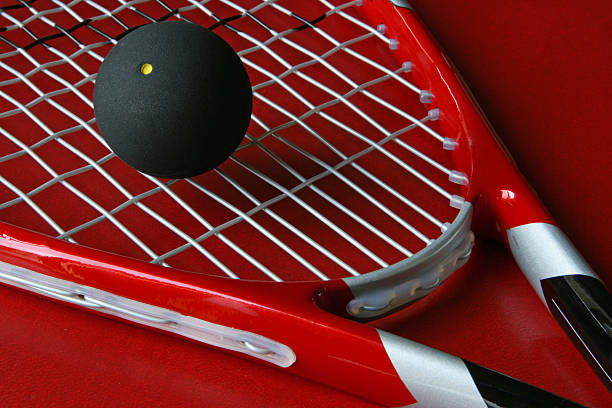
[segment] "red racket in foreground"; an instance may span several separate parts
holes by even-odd
[[[468,259],[473,241],[470,223],[494,225],[541,297],[605,379],[610,367],[610,299],[607,291],[549,217],[504,152],[448,62],[405,2],[276,2],[138,1],[97,4],[90,1],[38,1],[3,6],[0,45],[0,183],[0,197],[2,282],[89,309],[240,353],[386,405],[454,406],[573,406],[568,402],[468,362],[352,321],[378,318],[425,296]],[[92,103],[94,77],[105,55],[130,27],[178,18],[212,28],[238,51],[253,83],[254,111],[246,139],[231,158],[215,170],[192,179],[163,181],[137,173],[114,156],[97,133]]]

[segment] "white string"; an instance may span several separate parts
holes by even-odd
[[[134,11],[153,22],[155,17],[139,11],[137,6],[147,0],[121,1],[116,8],[106,8],[90,0],[76,0],[66,3],[59,0],[51,0],[56,8],[40,10],[31,5],[26,8],[32,14],[21,21],[7,10],[0,13],[10,24],[3,32],[23,31],[23,38],[37,41],[36,34],[24,32],[28,25],[40,20],[79,47],[76,52],[66,53],[54,46],[53,39],[33,47],[43,47],[55,56],[56,60],[39,63],[32,53],[22,47],[0,54],[0,66],[13,76],[0,82],[0,95],[14,107],[0,113],[0,119],[25,114],[36,127],[43,130],[45,135],[28,146],[4,128],[0,128],[0,134],[20,149],[0,156],[0,165],[7,165],[23,156],[32,158],[51,178],[26,192],[6,178],[0,176],[0,182],[17,196],[0,203],[0,211],[24,202],[57,232],[59,238],[74,242],[73,235],[107,220],[139,247],[155,263],[165,265],[182,252],[192,247],[229,277],[238,278],[239,273],[230,269],[225,262],[201,244],[214,235],[234,253],[269,279],[278,281],[283,278],[223,232],[240,223],[246,223],[280,253],[287,255],[319,279],[329,279],[328,275],[300,253],[301,249],[292,246],[297,239],[352,276],[363,271],[327,248],[322,236],[310,236],[271,206],[284,200],[289,200],[363,255],[382,267],[390,264],[380,254],[386,250],[367,246],[299,195],[302,189],[308,189],[375,236],[385,245],[406,257],[414,253],[386,232],[388,225],[398,225],[427,245],[432,239],[388,207],[381,197],[371,194],[357,181],[340,172],[346,165],[436,227],[441,227],[445,223],[358,162],[372,152],[380,153],[400,171],[418,179],[442,197],[449,199],[453,195],[388,148],[391,141],[436,171],[449,175],[452,170],[412,146],[401,136],[418,127],[439,141],[444,138],[426,124],[428,118],[419,119],[390,103],[373,89],[386,82],[405,89],[417,97],[423,91],[405,77],[401,65],[388,67],[356,51],[358,44],[376,42],[388,46],[390,40],[374,28],[345,12],[361,2],[352,1],[336,6],[326,1],[321,2],[327,9],[322,23],[306,28],[328,45],[324,52],[315,52],[293,37],[293,28],[277,32],[265,22],[272,13],[281,13],[296,27],[306,25],[303,15],[273,1],[263,1],[248,10],[228,0],[219,1],[260,31],[263,26],[270,34],[261,41],[241,26],[240,31],[232,26],[233,20],[219,26],[253,45],[237,51],[246,66],[267,79],[252,84],[258,109],[264,106],[278,118],[287,118],[282,123],[269,126],[254,111],[253,122],[264,131],[260,134],[247,135],[247,139],[237,150],[231,161],[275,190],[277,194],[265,200],[258,198],[242,180],[222,168],[215,170],[219,181],[239,192],[250,206],[247,211],[234,204],[222,194],[195,180],[184,181],[235,216],[220,222],[212,222],[170,187],[182,182],[174,180],[163,182],[142,174],[154,187],[134,195],[102,166],[116,157],[111,152],[97,158],[90,157],[63,137],[80,131],[92,140],[108,149],[105,142],[93,127],[93,103],[81,88],[95,79],[95,72],[90,72],[77,62],[85,54],[100,62],[104,58],[95,49],[117,42],[111,38],[91,44],[80,43],[78,30],[68,34],[67,27],[56,26],[53,18],[55,13],[67,13],[77,24],[87,19],[99,28],[106,19],[127,28],[119,16]],[[67,229],[57,223],[35,201],[35,197],[58,183],[72,192],[78,200],[94,209],[98,215],[80,224]],[[134,204],[156,223],[181,239],[183,243],[159,255],[114,216]],[[125,200],[108,211],[68,181],[72,177],[90,172],[100,174]],[[194,238],[142,201],[160,193],[174,202],[195,222],[207,230]],[[320,188],[316,183],[329,178],[354,192],[385,216],[385,220],[370,221],[347,202]],[[48,143],[57,143],[86,164],[61,173],[57,172],[36,152]],[[297,181],[296,185],[288,186],[276,180],[275,176],[242,159],[241,155],[254,150],[263,158],[283,169]],[[267,142],[269,136],[322,170],[306,178],[295,164],[287,160]],[[310,135],[338,159],[331,163],[309,148],[295,143],[283,133],[293,128]],[[337,39],[323,29],[326,19],[340,20],[336,15],[359,27],[360,33],[352,38]],[[174,11],[176,17],[194,19],[194,12],[218,22],[219,18],[208,8],[209,0],[188,0],[188,4]],[[326,135],[335,128],[367,146],[349,156]],[[357,96],[363,96],[398,118],[382,124],[354,102]],[[60,130],[48,125],[54,119],[35,115],[34,108],[42,104],[49,105],[60,115],[77,124]],[[330,112],[338,108],[346,109],[378,131],[379,135],[368,135]],[[296,87],[287,81],[297,77],[330,98],[315,105]],[[281,88],[305,108],[301,112],[292,111],[266,94]],[[92,117],[83,119],[57,101],[67,95],[90,108]],[[350,73],[364,63],[379,72],[380,76],[363,83],[354,81]],[[253,217],[261,211],[295,238],[280,237]],[[348,91],[340,91],[306,72],[314,68],[326,70]],[[11,96],[8,90],[15,85],[25,85],[37,95],[24,103]],[[83,78],[71,83],[54,72],[53,68],[63,64],[70,67]],[[282,44],[304,58],[298,64],[292,64],[278,51],[277,44]],[[274,73],[260,65],[262,53],[283,67],[283,72]],[[58,88],[44,93],[36,83],[39,75],[44,75]],[[22,58],[33,67],[24,73],[11,66],[11,58]],[[331,61],[341,54],[354,60],[349,66],[334,65]],[[319,129],[308,122],[319,117],[332,126]],[[99,14],[87,15],[86,7],[75,11],[75,6],[85,4]],[[398,127],[404,120],[411,124]]]

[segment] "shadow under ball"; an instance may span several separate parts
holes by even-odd
[[[217,166],[230,156],[240,143],[248,127],[252,110],[252,91],[247,73],[237,54],[221,37],[198,25],[186,22],[173,21],[149,24],[135,29],[118,42],[109,52],[99,70],[94,89],[94,109],[100,132],[110,147],[125,163],[144,173],[161,178],[184,178],[198,175]]]

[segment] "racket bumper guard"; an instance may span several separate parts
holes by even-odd
[[[347,304],[346,309],[349,315],[360,320],[369,320],[381,317],[397,309],[408,305],[432,292],[456,270],[466,263],[469,258],[474,242],[474,235],[470,230],[472,214],[472,206],[468,201],[464,202],[456,219],[440,236],[424,249],[413,256],[392,265],[364,275],[350,277],[344,279],[355,297]]]

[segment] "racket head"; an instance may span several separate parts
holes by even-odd
[[[327,288],[349,286],[354,300],[345,310],[359,319],[378,317],[428,294],[467,260],[473,241],[470,205],[463,197],[469,194],[467,174],[453,166],[470,152],[466,147],[460,148],[459,137],[439,134],[453,115],[441,116],[418,61],[404,59],[404,38],[399,46],[393,30],[378,22],[385,5],[362,5],[359,1],[290,9],[291,4],[184,3],[169,11],[164,3],[139,1],[106,8],[90,4],[59,7],[53,2],[4,9],[9,22],[3,36],[3,156],[3,219],[26,228],[86,246],[183,270],[250,280],[331,281],[343,279],[344,285],[326,283]],[[160,180],[134,172],[111,153],[96,128],[91,99],[96,70],[111,46],[129,29],[147,23],[178,18],[212,28],[237,50],[249,72],[254,92],[254,115],[245,140],[232,157],[212,172],[187,180]]]

